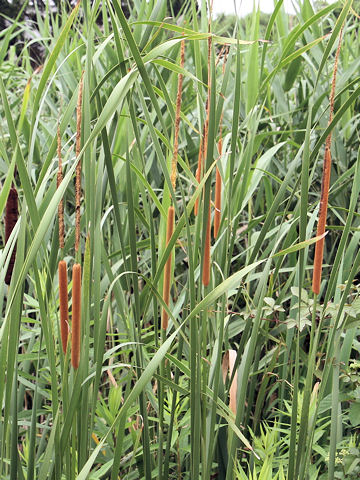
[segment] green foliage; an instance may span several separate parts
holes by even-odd
[[[19,18],[0,32],[0,173],[1,179],[0,210],[3,214],[12,182],[19,193],[19,219],[6,245],[3,226],[0,259],[0,406],[0,477],[6,479],[168,479],[354,479],[359,477],[360,360],[359,323],[360,218],[358,213],[360,184],[359,125],[359,20],[351,0],[313,7],[308,0],[299,3],[297,16],[288,17],[280,0],[271,16],[254,13],[242,19],[219,17],[211,22],[212,45],[208,64],[208,20],[205,0],[198,10],[195,0],[183,1],[170,18],[168,1],[130,2],[130,11],[124,11],[121,0],[84,0],[68,13],[36,10],[37,43],[44,53],[44,66],[35,70],[30,41],[22,42],[31,27]],[[82,281],[81,365],[75,372],[60,343],[58,261],[64,257],[70,269],[75,260],[75,167],[82,161],[81,247]],[[321,293],[315,297],[311,290],[312,266],[321,183],[324,140],[332,132],[332,168]],[[211,240],[211,282],[206,288],[201,283],[209,200],[214,198],[216,166],[222,178],[222,208],[219,235]],[[179,138],[178,174],[175,192],[170,182],[178,74],[184,75]],[[329,126],[329,96],[335,52],[342,24],[344,28],[337,80],[334,118]],[[84,75],[81,152],[75,159],[76,103],[82,71]],[[196,179],[200,138],[208,113],[207,154],[200,184]],[[162,298],[163,267],[172,253],[171,301],[167,307]],[[57,208],[62,197],[65,205],[65,248],[59,253]],[[168,245],[165,241],[167,208],[175,205],[175,229]],[[59,124],[64,179],[57,189],[57,129]],[[11,285],[3,282],[16,241],[17,251]],[[169,309],[168,331],[160,330],[161,309]],[[185,68],[179,68],[180,42],[186,42]],[[223,360],[227,351],[235,352],[235,365],[226,366]],[[230,410],[229,397],[236,394],[236,411]],[[207,113],[208,77],[212,84]],[[70,314],[72,284],[69,277]],[[198,199],[199,214],[192,212]],[[218,149],[222,129],[222,154]]]

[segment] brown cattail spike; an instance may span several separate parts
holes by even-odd
[[[204,251],[204,258],[203,267],[202,280],[203,284],[205,287],[209,285],[210,279],[210,273],[211,261],[210,257],[211,239],[211,205],[209,202],[208,215],[206,233]]]
[[[80,240],[80,211],[81,189],[81,161],[79,160],[76,167],[75,199],[75,251],[77,252],[79,248]],[[76,145],[76,157],[77,159],[81,150],[81,133],[82,111],[82,103],[83,81],[83,77],[82,75],[79,86],[79,90],[76,113],[77,118]]]
[[[12,186],[9,192],[6,205],[5,222],[5,243],[7,243],[12,232],[15,226],[18,219],[18,196],[16,188]],[[7,272],[5,278],[5,283],[10,286],[16,255],[16,245],[15,243],[8,266]]]
[[[69,324],[68,323],[68,292],[67,288],[68,284],[67,273],[67,265],[65,261],[61,260],[58,265],[59,285],[60,316],[60,333],[62,342],[62,346],[64,354],[66,354],[68,339]]]
[[[326,140],[321,192],[319,212],[319,218],[317,228],[317,236],[322,236],[325,232],[328,203],[331,169],[331,131]],[[314,293],[318,295],[320,292],[323,256],[324,244],[324,236],[318,241],[316,242],[315,251],[313,273],[312,289]],[[335,58],[330,98],[330,104],[329,125],[331,124],[333,117],[335,93],[336,79],[342,36],[342,28],[339,37],[339,42],[336,53]]]
[[[171,251],[165,265],[164,273],[163,290],[163,299],[166,305],[169,306],[170,294],[170,286],[171,268],[172,256]],[[167,227],[166,234],[166,247],[170,240],[173,233],[174,225],[174,207],[170,206],[168,209]],[[162,314],[162,327],[165,331],[168,325],[168,315],[164,308]]]
[[[62,250],[64,247],[64,204],[63,199],[61,199],[58,206],[58,211],[59,233],[59,245]],[[62,165],[61,148],[61,139],[60,126],[58,122],[57,131],[57,147],[58,161],[57,184],[58,189],[63,179]]]
[[[80,359],[80,345],[81,323],[81,265],[77,263],[73,265],[72,276],[72,324],[71,360],[73,368],[76,369],[79,367]]]
[[[181,103],[182,93],[183,75],[180,73],[178,77],[178,83],[176,103],[175,125],[174,144],[172,161],[171,174],[171,181],[173,189],[175,190],[176,183],[177,169],[178,144],[178,140],[180,123]],[[180,63],[180,67],[184,69],[185,55],[185,40],[182,40],[181,44]]]

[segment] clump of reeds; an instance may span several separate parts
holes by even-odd
[[[5,243],[7,243],[12,232],[18,219],[18,194],[13,182],[8,195],[6,204],[5,223]],[[15,244],[12,252],[5,277],[5,283],[10,286],[14,266],[16,255],[16,244]]]
[[[325,232],[328,203],[331,169],[331,142],[332,132],[330,132],[326,140],[325,147],[321,193],[319,212],[319,216],[317,228],[317,236],[322,236]],[[323,257],[324,243],[325,240],[323,236],[321,239],[316,242],[315,250],[313,274],[312,289],[314,293],[318,295],[320,291]],[[329,125],[330,125],[333,119],[335,93],[336,79],[342,36],[342,28],[339,37],[339,41],[335,57],[330,98],[330,102]]]
[[[178,139],[180,123],[181,104],[182,94],[183,75],[180,73],[178,77],[178,82],[176,102],[175,125],[173,155],[171,165],[171,182],[174,192],[176,187],[177,167],[178,145]],[[170,282],[171,274],[172,251],[170,252],[164,270],[163,293],[163,298],[166,305],[169,306],[171,281]],[[166,246],[167,246],[173,233],[174,225],[174,215],[175,213],[174,208],[171,204],[168,209],[166,236]],[[185,40],[182,40],[181,44],[180,59],[180,65],[183,69],[185,61]],[[165,309],[162,310],[162,329],[166,331],[168,324],[168,315]]]

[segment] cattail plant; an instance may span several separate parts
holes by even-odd
[[[318,223],[317,228],[317,236],[324,235],[326,223],[328,203],[331,169],[331,144],[332,132],[330,132],[326,140],[321,192]],[[318,295],[320,292],[323,256],[324,244],[324,236],[316,242],[315,250],[313,274],[312,289],[314,293]],[[330,98],[330,102],[329,125],[330,125],[333,119],[336,79],[342,36],[342,28],[339,35],[339,41],[335,57]]]
[[[173,190],[175,191],[176,184],[177,168],[178,144],[178,139],[180,123],[181,104],[182,94],[183,75],[180,73],[178,78],[178,82],[176,103],[175,126],[173,155],[171,165],[171,182]],[[170,285],[172,252],[171,251],[165,265],[163,287],[163,299],[167,306],[169,305],[170,295]],[[174,225],[174,208],[171,204],[168,209],[166,236],[166,244],[167,246],[173,233]],[[184,67],[185,57],[185,40],[181,40],[180,65],[182,69]],[[168,315],[164,308],[162,314],[162,329],[166,331],[168,324]]]
[[[12,232],[18,219],[18,194],[14,184],[12,184],[8,196],[6,204],[5,225],[5,243],[7,243]],[[6,274],[5,279],[5,283],[10,286],[15,261],[16,253],[16,244],[15,244],[11,255]]]
[[[63,353],[66,354],[67,348],[69,328],[68,317],[68,287],[67,268],[67,264],[65,260],[61,259],[58,265],[59,291],[60,315],[60,333],[62,344]],[[65,232],[64,227],[64,203],[62,198],[58,207],[59,238],[59,245],[61,253],[63,257],[64,239]],[[58,122],[57,133],[57,146],[58,162],[57,185],[58,189],[63,179],[61,149],[61,141],[60,126]]]
[[[77,262],[73,265],[72,276],[73,281],[72,292],[72,338],[71,361],[74,369],[78,368],[80,360],[80,348],[81,318],[81,265]],[[80,242],[80,222],[81,218],[80,214],[81,200],[81,162],[79,159],[76,168],[75,191],[75,257],[77,261]],[[81,150],[81,132],[82,108],[83,75],[80,81],[76,113],[77,120],[76,125],[76,158],[78,158]]]

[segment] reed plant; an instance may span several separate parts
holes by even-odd
[[[329,4],[298,0],[295,15],[287,15],[283,0],[278,0],[269,16],[256,9],[248,16],[214,16],[205,0],[129,2],[127,9],[121,0],[79,0],[73,7],[62,1],[56,14],[48,1],[45,16],[35,7],[35,23],[9,19],[7,28],[0,32],[0,203],[2,248],[0,254],[0,407],[0,479],[175,479],[310,480],[359,478],[360,375],[359,370],[359,227],[360,160],[359,151],[359,18],[356,1],[344,0]],[[37,41],[44,51],[42,64],[33,66],[34,27]],[[68,280],[67,265],[72,265],[72,282]]]

